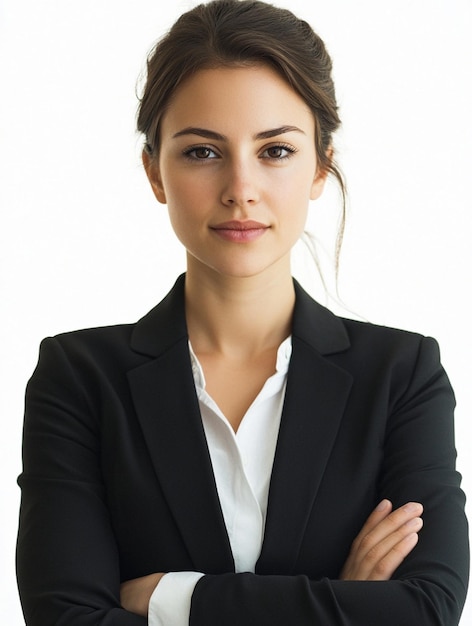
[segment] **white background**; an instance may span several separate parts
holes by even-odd
[[[23,624],[13,572],[19,490],[15,482],[20,469],[20,445],[24,386],[35,365],[39,341],[45,336],[76,328],[137,320],[163,296],[184,266],[184,255],[168,227],[165,207],[157,204],[148,187],[139,159],[141,140],[134,131],[136,81],[152,42],[193,2],[150,0],[4,0],[0,2],[1,264],[1,444],[0,623]],[[371,321],[421,332],[439,339],[444,364],[455,387],[458,403],[456,425],[459,462],[466,492],[472,493],[471,429],[469,416],[472,407],[470,318],[472,207],[471,197],[472,101],[471,91],[472,7],[470,0],[291,0],[284,5],[308,20],[325,40],[333,58],[343,129],[337,140],[340,161],[349,185],[349,212],[339,280],[340,297],[353,312]],[[310,228],[324,241],[329,257],[340,206],[336,191],[329,190],[311,209]],[[307,289],[322,301],[326,301],[308,255],[298,251],[293,267]],[[464,613],[462,625],[472,624],[472,601]],[[332,289],[332,275],[326,262],[327,281]]]

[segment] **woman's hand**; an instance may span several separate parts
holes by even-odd
[[[147,617],[148,613],[148,608],[150,599],[153,592],[164,574],[162,573],[156,573],[138,578],[129,580],[121,584],[120,591],[120,596],[121,606],[126,610],[142,616]]]
[[[350,553],[340,575],[341,580],[385,581],[390,579],[394,572],[416,545],[418,541],[418,533],[424,524],[420,516],[424,510],[420,503],[408,503],[392,512],[392,503],[388,500],[383,500],[369,517],[352,545]]]

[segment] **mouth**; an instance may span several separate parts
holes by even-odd
[[[233,220],[221,223],[214,226],[210,227],[218,236],[228,241],[239,243],[244,243],[254,241],[263,235],[270,227],[266,224],[251,220],[242,221]]]
[[[211,227],[214,230],[236,230],[240,231],[253,230],[257,230],[269,228],[266,224],[260,223],[256,221],[250,220],[241,221],[235,220],[224,222]]]

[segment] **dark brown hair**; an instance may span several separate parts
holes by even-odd
[[[302,98],[313,113],[315,124],[315,146],[320,169],[332,174],[339,183],[343,199],[343,212],[336,248],[336,265],[343,234],[345,207],[345,188],[343,176],[333,160],[332,135],[340,125],[333,81],[331,77],[332,62],[323,42],[307,23],[289,11],[258,0],[214,0],[206,4],[201,4],[180,16],[167,34],[152,49],[147,62],[147,79],[140,101],[136,126],[145,137],[145,150],[152,156],[158,155],[161,120],[177,87],[188,77],[199,70],[224,66],[237,66],[265,64],[276,70]]]

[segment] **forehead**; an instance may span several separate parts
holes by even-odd
[[[162,131],[177,132],[181,126],[201,126],[221,131],[235,129],[257,132],[264,128],[288,125],[302,125],[305,131],[310,132],[314,131],[314,121],[312,113],[303,99],[277,72],[268,66],[258,65],[246,67],[222,67],[200,70],[186,79],[177,89],[172,98],[162,121]]]

